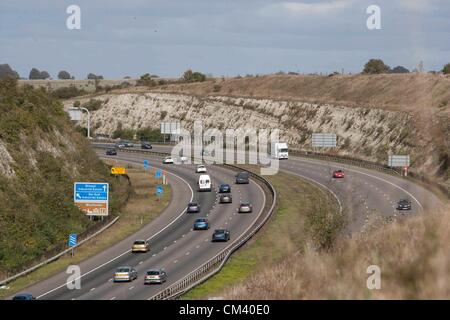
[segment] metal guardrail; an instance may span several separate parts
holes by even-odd
[[[220,271],[226,262],[232,254],[258,232],[271,216],[274,213],[277,201],[277,194],[275,189],[270,182],[263,177],[249,171],[250,176],[261,183],[268,189],[268,193],[271,199],[270,203],[270,207],[264,207],[263,210],[268,210],[263,219],[258,225],[252,227],[251,230],[247,230],[245,235],[230,247],[228,247],[224,250],[187,275],[159,293],[149,299],[156,300],[171,299],[178,297]],[[132,153],[148,154],[162,156],[171,155],[168,153],[134,149],[127,149],[125,148],[120,151]],[[248,171],[237,166],[229,164],[225,164],[223,165],[237,171]],[[102,149],[107,149],[107,147],[99,146],[94,146],[95,148]]]
[[[71,252],[73,249],[79,247],[79,246],[95,237],[99,234],[113,225],[113,224],[121,217],[117,216],[110,222],[99,230],[93,234],[82,240],[75,246],[64,250],[56,255],[36,265],[15,275],[1,281],[0,282],[0,286],[6,285],[8,283],[20,277],[30,273],[43,266],[58,259],[59,258],[64,255]]]

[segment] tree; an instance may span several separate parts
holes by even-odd
[[[138,85],[147,86],[154,86],[156,84],[149,73],[146,73],[139,78],[141,79],[138,79],[136,84]]]
[[[187,82],[202,82],[206,80],[206,75],[203,74],[199,72],[194,72],[190,69],[189,69],[185,71],[182,77],[183,80]]]
[[[371,59],[370,61],[365,64],[363,72],[365,74],[378,74],[387,73],[390,71],[390,67],[384,63],[381,59]]]
[[[402,66],[398,66],[394,68],[389,72],[392,73],[409,73],[410,71],[406,68]]]
[[[29,75],[29,79],[33,80],[40,79],[44,80],[50,78],[50,74],[46,71],[40,71],[36,68],[32,68]]]
[[[445,74],[450,74],[450,63],[449,63],[447,64],[443,67],[442,73],[443,72]]]
[[[58,73],[58,79],[65,80],[71,79],[71,76],[69,72],[63,70]]]
[[[19,74],[10,67],[9,64],[0,64],[0,79],[5,79],[10,78],[17,79],[19,78]]]
[[[92,80],[99,80],[103,79],[103,76],[102,75],[98,75],[98,76],[92,73],[90,73],[87,75],[87,79]]]
[[[40,79],[44,79],[43,80],[50,78],[50,74],[46,71],[41,71],[40,74]]]
[[[29,75],[29,79],[32,80],[40,79],[40,71],[38,69],[34,68],[32,68]]]

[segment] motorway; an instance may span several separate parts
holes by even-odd
[[[211,192],[196,192],[197,176],[194,165],[161,165],[161,157],[156,155],[119,151],[117,156],[107,157],[134,164],[142,165],[144,159],[148,159],[153,168],[164,168],[168,174],[168,181],[173,189],[173,197],[168,207],[160,216],[133,235],[111,247],[103,252],[80,263],[82,274],[80,290],[68,290],[65,284],[68,276],[64,271],[22,291],[31,293],[40,299],[148,299],[193,270],[212,257],[248,230],[258,219],[266,200],[264,192],[254,180],[248,185],[234,185],[235,172],[220,166],[206,165],[216,188]],[[361,230],[371,215],[386,217],[401,215],[411,215],[426,211],[433,210],[441,205],[440,199],[434,194],[423,187],[405,179],[379,172],[352,166],[291,156],[289,160],[280,161],[280,170],[311,181],[333,196],[337,205],[349,215],[349,221],[346,232],[350,234]],[[144,286],[142,274],[151,267],[164,267],[168,275],[168,282],[162,285]],[[112,279],[115,269],[121,266],[135,266],[140,278],[130,283],[113,283]],[[220,183],[232,184],[233,204],[218,204],[215,190]],[[226,228],[231,230],[231,241],[227,243],[210,243],[212,231],[217,228]],[[142,254],[132,254],[130,250],[133,240],[150,238],[151,248],[150,252]],[[210,231],[191,231],[195,217],[207,216],[211,224]],[[246,215],[237,214],[238,200],[248,200],[254,205],[254,212]],[[402,198],[412,199],[413,210],[401,213],[395,209],[397,201]],[[185,214],[185,207],[192,198],[202,206],[201,214]],[[347,175],[342,179],[332,179],[332,172],[336,169],[343,169]],[[171,146],[154,146],[153,152],[170,152]],[[104,150],[97,149],[99,156],[105,159]]]

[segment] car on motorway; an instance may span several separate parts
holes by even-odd
[[[141,142],[141,149],[145,149],[149,150],[147,149],[152,149],[152,145],[148,142]]]
[[[172,157],[168,156],[164,158],[162,162],[164,164],[173,164],[174,162]]]
[[[150,284],[157,283],[161,284],[167,281],[167,274],[163,268],[154,268],[156,269],[151,269],[145,272],[144,284]]]
[[[209,175],[203,174],[199,176],[198,184],[199,190],[200,191],[211,191],[212,185],[211,179]]]
[[[218,192],[221,193],[229,193],[231,192],[231,188],[229,184],[221,184],[219,187],[219,188]]]
[[[335,170],[333,173],[333,178],[344,178],[345,174],[343,171],[344,170]]]
[[[194,202],[189,202],[191,203],[188,203],[187,209],[187,213],[196,213],[200,212],[200,207],[198,203]]]
[[[125,147],[129,148],[134,147],[134,144],[130,141],[125,140],[121,142],[125,145]]]
[[[150,245],[148,241],[144,240],[135,240],[132,246],[132,251],[133,253],[138,252],[148,252],[150,249]]]
[[[201,154],[203,155],[201,156],[210,156],[210,155],[209,151],[205,150],[202,150]]]
[[[411,205],[411,201],[408,199],[402,199],[398,201],[397,206],[397,210],[411,210],[412,206]]]
[[[249,179],[250,175],[249,173],[244,171],[245,172],[239,172],[236,176],[236,184],[249,184]]]
[[[115,155],[117,155],[117,150],[114,148],[110,148],[106,149],[106,155],[110,156]]]
[[[240,203],[238,210],[239,213],[251,213],[252,211],[252,205],[247,201],[245,201]]]
[[[225,194],[221,194],[219,197],[219,203],[232,203],[232,195],[229,193]]]
[[[128,266],[124,266],[126,267],[121,267],[117,268],[113,278],[114,282],[120,282],[125,281],[130,282],[134,280],[138,277],[137,271],[133,268]]]
[[[185,156],[180,156],[180,162],[183,163],[187,162],[187,157]]]
[[[14,300],[35,300],[35,298],[32,294],[28,293],[20,293],[16,295],[11,299]]]
[[[216,229],[213,234],[212,237],[212,242],[226,242],[230,240],[230,231],[226,229]]]
[[[126,146],[126,144],[122,142],[118,142],[115,144],[115,148],[120,148],[118,149],[122,148],[125,148]]]
[[[197,218],[194,223],[193,229],[196,230],[208,230],[209,228],[209,223],[208,219],[204,218]]]
[[[205,166],[203,165],[198,165],[196,169],[196,173],[206,173],[207,171]]]

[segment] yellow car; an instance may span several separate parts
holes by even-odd
[[[148,241],[144,240],[136,240],[133,244],[132,248],[132,252],[148,252],[150,249],[150,245]]]

